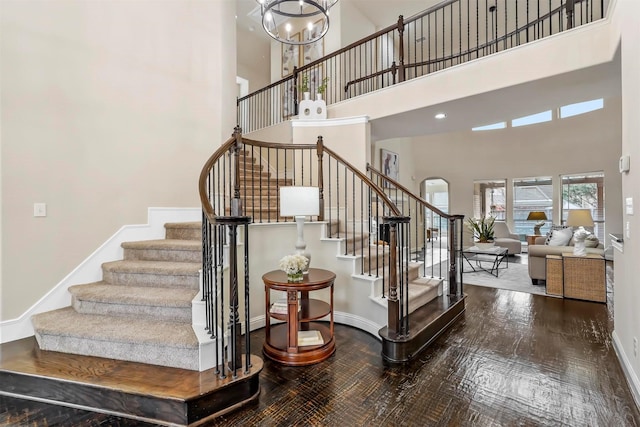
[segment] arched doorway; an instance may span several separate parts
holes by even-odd
[[[428,203],[445,213],[449,213],[449,186],[448,181],[440,177],[431,177],[423,180],[420,186],[420,196]],[[429,238],[439,238],[446,237],[447,233],[447,225],[446,221],[441,221],[435,217],[433,211],[425,209],[425,224],[429,233]]]

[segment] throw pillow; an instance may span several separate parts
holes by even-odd
[[[591,234],[585,238],[585,247],[588,248],[597,248],[599,244],[599,240],[595,235]]]
[[[547,244],[551,246],[567,246],[569,242],[573,235],[573,232],[571,228],[563,228],[565,229],[553,230],[551,231],[551,235],[549,240]]]
[[[569,228],[569,227],[561,225],[554,225],[552,224],[550,229],[547,233],[546,238],[544,243],[545,245],[549,245],[553,231],[557,230],[561,230]]]

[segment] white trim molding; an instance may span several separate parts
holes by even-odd
[[[336,118],[332,119],[312,120],[294,119],[290,122],[293,128],[300,127],[326,127],[341,126],[359,124],[365,124],[369,122],[369,116],[356,116],[354,117]]]
[[[624,349],[615,330],[612,335],[615,352],[619,359],[624,373],[637,407],[640,409],[640,381],[634,370],[632,365],[624,350]]]

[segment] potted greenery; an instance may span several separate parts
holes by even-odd
[[[490,217],[476,218],[468,218],[466,221],[466,226],[472,233],[475,241],[475,245],[481,249],[493,246],[494,244],[494,227],[495,217],[489,216]]]
[[[327,77],[323,78],[321,83],[318,87],[317,92],[318,90],[317,99],[320,100],[321,100],[323,95],[326,91],[328,84],[329,79],[330,78]]]
[[[310,96],[309,83],[309,78],[308,74],[303,74],[300,79],[300,82],[298,88],[301,93],[303,93],[305,101],[306,100],[308,100]]]

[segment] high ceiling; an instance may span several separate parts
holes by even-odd
[[[619,96],[619,60],[611,63],[567,75],[563,75],[465,99],[453,101],[445,105],[437,105],[375,120],[372,124],[373,137],[378,140],[402,136],[406,137],[456,131],[532,113],[549,108],[556,108],[564,104],[598,98],[615,98]],[[242,55],[248,55],[253,61],[268,60],[270,39],[262,28],[259,19],[259,5],[257,0],[235,0],[237,8],[237,30],[243,34],[239,37],[238,56],[240,62]],[[392,24],[398,15],[411,16],[440,2],[439,0],[338,0],[344,3],[350,3],[379,28]],[[428,120],[441,110],[449,113],[447,119],[443,121]],[[257,55],[260,50],[264,50],[264,54]],[[524,99],[528,102],[518,102]]]
[[[338,0],[341,2],[350,3],[372,22],[377,27],[384,27],[393,24],[399,15],[403,14],[406,18],[437,4],[442,0]],[[236,6],[237,26],[238,30],[254,33],[257,38],[265,40],[270,40],[262,28],[259,15],[259,3],[255,0],[236,0]]]

